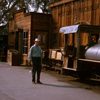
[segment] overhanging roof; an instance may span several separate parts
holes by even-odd
[[[79,25],[67,26],[60,28],[59,33],[69,34],[72,33],[76,33],[78,30],[78,28],[80,24]]]
[[[59,33],[60,33],[66,34],[77,33],[80,28],[80,31],[91,32],[99,32],[100,34],[100,26],[96,25],[89,25],[79,24],[77,25],[68,26],[62,27],[60,28]]]

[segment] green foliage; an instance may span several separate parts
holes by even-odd
[[[50,13],[50,8],[48,6],[50,3],[60,1],[62,0],[34,0],[35,13],[36,12],[37,12],[39,8],[41,9],[43,13]]]
[[[8,22],[8,21],[12,16],[14,11],[15,12],[17,10],[24,8],[25,8],[28,13],[32,7],[33,8],[35,9],[34,12],[37,12],[39,8],[41,9],[43,13],[50,13],[50,9],[49,9],[48,5],[53,2],[59,1],[61,0],[0,0],[0,24],[3,23]]]
[[[3,23],[8,22],[9,18],[11,18],[13,14],[14,11],[24,8],[26,8],[26,9],[28,13],[30,9],[30,5],[34,5],[35,4],[31,1],[33,0],[0,0],[0,24]]]

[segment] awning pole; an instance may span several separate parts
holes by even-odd
[[[77,50],[76,54],[77,66],[77,70],[78,68],[78,59],[80,55],[80,27],[77,33]]]

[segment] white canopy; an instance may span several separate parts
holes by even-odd
[[[78,30],[78,28],[80,24],[78,25],[68,26],[60,28],[59,33],[68,34],[72,33],[76,33]]]

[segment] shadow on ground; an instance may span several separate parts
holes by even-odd
[[[42,83],[42,85],[50,86],[63,88],[83,88],[81,87],[72,86],[60,85],[50,84]]]

